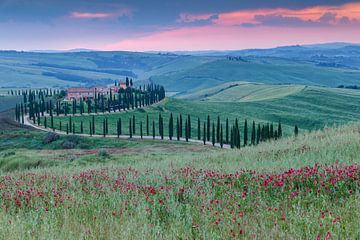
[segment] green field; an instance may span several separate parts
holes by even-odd
[[[243,91],[248,92],[259,85],[240,85],[237,87],[229,89],[223,92],[233,91],[228,102],[217,94],[205,99],[198,101],[169,98],[157,105],[138,110],[120,113],[113,113],[109,115],[99,115],[95,117],[96,125],[96,133],[100,135],[103,133],[103,122],[104,118],[108,118],[109,126],[109,134],[116,135],[116,125],[118,118],[122,119],[123,133],[128,135],[129,129],[129,120],[135,115],[137,136],[140,134],[139,128],[140,122],[142,122],[145,136],[145,131],[146,115],[148,115],[150,120],[150,136],[152,133],[152,121],[154,120],[156,124],[156,130],[158,130],[158,118],[159,112],[163,116],[165,125],[167,126],[170,113],[174,114],[175,120],[182,113],[184,123],[188,113],[191,117],[192,125],[192,136],[197,138],[197,118],[200,118],[202,124],[210,114],[211,121],[215,121],[218,115],[224,125],[227,117],[232,124],[237,117],[240,121],[241,126],[246,118],[249,122],[264,123],[271,122],[277,124],[279,120],[283,125],[285,134],[292,134],[295,124],[303,131],[320,129],[326,126],[330,126],[355,122],[360,119],[360,92],[356,90],[349,90],[312,87],[290,86],[275,85],[269,89],[261,84],[259,90],[263,93],[269,93],[265,95],[263,101],[256,92],[251,95],[253,99],[258,98],[258,100],[233,102],[236,97],[244,95]],[[77,132],[80,132],[80,122],[83,121],[85,133],[89,132],[89,123],[93,116],[74,116],[72,119],[76,126]],[[54,122],[55,128],[59,129],[59,122],[62,121],[63,131],[70,117],[54,117]],[[165,126],[165,135],[167,135],[168,130]],[[289,91],[294,91],[289,95],[285,94]],[[221,101],[214,101],[221,98]],[[235,90],[240,92],[235,94]]]

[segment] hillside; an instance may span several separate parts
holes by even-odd
[[[267,57],[247,57],[237,61],[229,60],[225,59],[209,62],[188,70],[173,74],[169,74],[161,76],[155,76],[151,78],[152,81],[165,86],[170,91],[182,92],[195,91],[219,85],[228,82],[241,81],[273,84],[274,83],[289,84],[287,83],[306,85],[314,85],[335,87],[341,84],[350,85],[355,85],[360,83],[360,71],[339,68],[321,67],[315,65],[311,63],[299,61],[282,59]]]

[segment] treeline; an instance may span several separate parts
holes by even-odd
[[[254,121],[250,123],[245,119],[243,128],[240,128],[239,120],[235,119],[232,123],[227,119],[222,122],[219,116],[214,122],[209,116],[203,121],[199,118],[192,120],[190,114],[184,117],[180,114],[175,118],[171,112],[166,124],[162,114],[160,113],[156,119],[150,119],[148,114],[144,120],[137,121],[135,115],[126,120],[118,118],[115,125],[116,131],[111,133],[119,137],[125,135],[131,138],[139,135],[141,139],[145,136],[155,139],[165,139],[165,130],[167,127],[167,138],[170,140],[183,140],[187,141],[194,140],[201,141],[205,144],[210,142],[212,145],[219,144],[221,148],[226,144],[233,148],[240,148],[246,146],[255,146],[263,142],[280,139],[283,135],[282,126],[280,120],[276,126],[272,123],[261,124]],[[75,123],[73,117],[69,116],[67,120],[63,122],[60,120],[55,128],[54,122],[52,117],[44,117],[43,122],[45,128],[58,129],[69,134],[76,134],[103,135],[105,138],[109,133],[109,119],[106,117],[101,120],[97,120],[93,114],[91,119],[87,121],[82,121]],[[299,134],[297,126],[295,128],[295,135]],[[123,123],[127,122],[127,126]],[[39,126],[42,123],[38,122]]]
[[[165,98],[165,91],[164,87],[159,85],[149,84],[149,85],[141,87],[137,89],[130,87],[124,89],[120,88],[119,92],[115,93],[110,92],[109,94],[95,93],[94,99],[86,99],[82,98],[78,102],[75,98],[70,102],[64,101],[60,98],[51,98],[49,101],[46,94],[42,91],[38,93],[34,91],[25,92],[23,93],[24,99],[22,104],[17,104],[15,110],[16,120],[20,122],[24,123],[24,115],[29,114],[29,118],[35,123],[40,123],[40,118],[50,114],[51,119],[54,115],[59,116],[63,114],[66,116],[71,114],[73,115],[77,114],[92,113],[106,112],[126,110],[139,108],[150,105],[160,101]]]
[[[336,88],[354,89],[356,90],[360,89],[360,86],[354,85],[340,85]]]
[[[7,94],[11,96],[24,96],[24,100],[32,94],[39,97],[42,95],[46,97],[51,97],[55,95],[60,95],[62,91],[64,96],[65,96],[65,92],[64,90],[48,88],[43,88],[45,89],[12,89],[7,91]]]

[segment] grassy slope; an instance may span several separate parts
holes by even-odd
[[[185,119],[185,114],[190,114],[192,121],[192,136],[197,137],[197,118],[200,117],[201,121],[205,121],[208,113],[214,121],[219,114],[222,118],[223,123],[227,116],[231,122],[236,118],[239,118],[241,125],[246,117],[249,121],[255,120],[257,122],[272,122],[277,123],[280,119],[284,126],[284,133],[291,134],[296,123],[300,129],[312,130],[321,128],[326,125],[339,124],[358,121],[360,118],[360,108],[358,103],[360,96],[359,91],[353,90],[337,90],[325,88],[311,87],[307,87],[301,91],[291,95],[264,101],[244,102],[213,102],[182,100],[170,98],[158,105],[125,113],[118,113],[107,116],[109,120],[109,133],[116,134],[116,122],[118,118],[122,118],[123,128],[123,133],[128,134],[128,128],[129,118],[136,117],[137,129],[137,134],[139,134],[139,125],[141,120],[145,130],[145,122],[146,114],[149,114],[150,121],[154,120],[157,124],[158,114],[162,113],[164,120],[165,126],[167,125],[170,112],[174,113],[175,119],[181,113]],[[91,117],[84,116],[82,117],[73,117],[78,132],[79,131],[80,121],[84,121],[84,126],[85,132],[88,132],[88,127]],[[97,125],[96,130],[98,134],[102,134],[102,123],[105,116],[96,116]],[[59,118],[55,118],[55,127],[58,128],[59,124]],[[68,120],[68,118],[62,118],[63,128]],[[165,127],[165,135],[168,129]]]
[[[166,210],[157,204],[158,198],[154,198],[154,203],[143,200],[141,191],[130,197],[126,192],[120,195],[116,193],[107,195],[78,192],[79,188],[90,188],[93,192],[97,191],[94,183],[101,182],[108,168],[111,171],[119,169],[112,177],[136,170],[136,177],[128,176],[130,187],[138,182],[145,186],[161,186],[163,177],[182,168],[206,169],[234,173],[241,168],[270,172],[280,172],[284,169],[303,167],[317,163],[328,164],[358,164],[360,147],[357,143],[360,132],[359,123],[358,124],[301,135],[296,138],[285,138],[275,143],[265,143],[255,148],[251,147],[239,150],[212,150],[210,146],[195,152],[185,148],[176,151],[166,150],[152,153],[146,152],[131,154],[112,154],[109,158],[98,155],[76,155],[70,151],[64,152],[73,157],[55,162],[58,155],[54,152],[40,153],[26,147],[13,155],[8,151],[0,151],[4,159],[16,159],[21,166],[25,166],[30,159],[23,157],[27,154],[34,154],[34,158],[46,162],[47,157],[52,164],[38,166],[37,170],[21,170],[12,177],[25,179],[29,177],[29,173],[42,176],[51,176],[50,180],[41,180],[38,184],[38,189],[46,192],[47,187],[61,185],[64,190],[68,188],[67,182],[51,180],[59,176],[79,176],[78,174],[89,169],[96,170],[87,172],[83,178],[98,171],[99,179],[87,180],[91,185],[82,184],[77,186],[76,191],[72,192],[70,204],[71,208],[63,207],[55,208],[50,202],[48,212],[43,208],[36,210],[24,209],[6,212],[0,216],[0,238],[12,236],[23,239],[56,238],[66,239],[81,238],[95,239],[100,238],[144,238],[151,239],[202,238],[221,239],[225,236],[230,238],[231,218],[223,220],[219,227],[212,222],[215,211],[221,212],[221,208],[199,213],[194,202],[177,204],[177,191],[181,186],[195,184],[191,179],[185,180],[176,178],[169,180],[169,186],[175,188],[164,195],[154,195],[154,197],[165,197],[170,208]],[[354,238],[360,233],[357,227],[359,196],[357,187],[355,194],[347,199],[336,199],[326,196],[317,197],[313,195],[292,200],[282,199],[278,196],[260,195],[256,198],[257,205],[245,200],[240,200],[244,217],[239,220],[246,237],[250,238],[254,232],[260,239],[289,238],[315,238],[319,233],[323,238],[328,230],[333,238]],[[228,196],[214,192],[197,203],[207,205],[212,198],[228,201]],[[123,217],[114,218],[113,214],[113,210],[132,213]],[[101,147],[104,139],[94,139],[93,146]],[[325,220],[319,216],[328,208],[333,215],[327,214]],[[332,216],[340,217],[341,221],[335,224],[331,224]],[[47,197],[43,197],[36,206],[45,206]],[[202,190],[208,194],[211,182],[203,186]],[[185,196],[196,199],[196,194],[191,192]],[[154,215],[149,218],[146,209],[151,209]],[[278,208],[278,212],[267,210],[269,208]],[[194,230],[194,223],[202,224]],[[137,204],[127,206],[126,201]],[[73,205],[73,201],[85,203]],[[286,216],[286,222],[282,222],[282,216]],[[74,179],[68,183],[74,185]],[[221,190],[217,186],[214,190]],[[104,190],[109,186],[104,185]],[[274,221],[279,223],[274,225]]]
[[[204,89],[193,93],[187,94],[183,94],[176,96],[181,99],[200,100],[215,102],[245,102],[260,101],[271,100],[288,96],[299,92],[305,88],[301,85],[279,85],[259,84],[239,82],[234,82],[232,83],[228,83],[207,89]]]
[[[255,58],[247,62],[223,60],[213,61],[180,73],[157,76],[151,78],[156,82],[165,86],[168,91],[174,91],[183,92],[199,90],[221,84],[225,82],[242,81],[250,82],[273,83],[290,83],[308,85],[315,85],[330,86],[334,87],[340,84],[358,84],[360,80],[360,72],[355,70],[348,70],[331,68],[317,67],[311,64],[301,62],[280,60],[271,58]]]

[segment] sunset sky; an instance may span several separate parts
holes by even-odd
[[[287,45],[333,42],[345,42],[360,43],[360,1],[330,0],[272,0],[191,0],[62,0],[0,0],[0,49],[31,50],[63,50],[79,48],[84,48],[98,50],[163,51],[186,50],[227,50],[251,48],[264,48]]]

